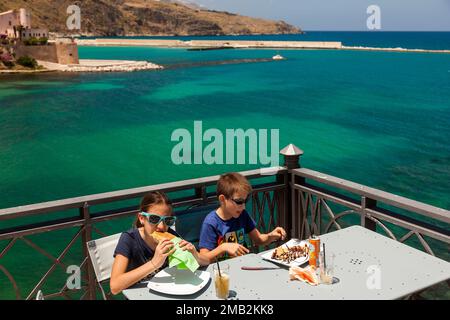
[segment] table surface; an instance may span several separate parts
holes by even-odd
[[[228,260],[224,262],[230,264],[230,288],[235,294],[235,299],[244,300],[296,300],[329,299],[398,299],[431,286],[440,282],[450,279],[450,263],[421,251],[359,226],[353,226],[320,236],[321,242],[326,244],[326,250],[327,260],[334,253],[334,275],[339,281],[331,285],[324,285],[312,286],[297,280],[291,281],[289,277],[288,268],[262,259],[261,254],[250,254]],[[214,282],[210,280],[208,284],[200,291],[192,295],[177,296],[162,294],[147,288],[147,283],[140,283],[122,292],[126,298],[132,300],[184,299],[216,300]],[[241,266],[260,267],[280,267],[276,269],[253,271],[241,270]],[[205,269],[212,274],[212,264]]]

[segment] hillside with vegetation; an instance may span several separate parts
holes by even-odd
[[[0,12],[20,8],[28,8],[32,15],[32,27],[46,27],[50,31],[63,35],[78,34],[90,36],[126,36],[149,35],[216,35],[235,34],[239,35],[250,34],[279,34],[300,33],[300,29],[281,21],[274,21],[243,16],[231,13],[214,11],[173,1],[137,0],[31,0],[0,0]],[[68,16],[67,7],[74,4],[78,5],[81,10],[81,31],[71,31],[67,29],[66,22]]]

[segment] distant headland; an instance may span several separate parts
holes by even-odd
[[[301,33],[300,29],[283,21],[277,21],[248,17],[226,12],[220,12],[193,6],[188,6],[181,1],[169,0],[143,0],[121,1],[114,0],[92,1],[84,1],[78,4],[81,18],[80,30],[69,31],[66,24],[68,17],[67,8],[75,3],[71,0],[1,0],[0,5],[0,12],[15,9],[24,8],[30,12],[33,17],[33,25],[37,28],[48,28],[60,36],[82,35],[87,36],[171,36],[194,35],[231,35],[266,34],[288,34]]]

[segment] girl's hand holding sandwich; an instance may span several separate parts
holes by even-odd
[[[175,250],[173,242],[167,239],[166,239],[159,241],[159,242],[155,250],[155,252],[154,256],[151,261],[154,265],[157,269],[158,268],[162,267],[167,257],[175,252]]]

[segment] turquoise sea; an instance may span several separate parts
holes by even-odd
[[[78,74],[55,74],[0,77],[0,209],[15,206],[217,174],[233,170],[239,171],[259,167],[255,165],[174,165],[171,160],[171,151],[176,143],[170,140],[174,129],[183,128],[193,132],[193,121],[203,121],[203,128],[234,129],[279,129],[281,148],[291,142],[303,149],[302,166],[444,208],[450,209],[450,54],[442,54],[297,50],[225,50],[203,51],[134,47],[79,47],[80,58],[146,60],[164,65],[167,70],[126,73]],[[382,46],[420,47],[430,49],[450,49],[450,33],[388,33],[384,45],[381,38],[376,40]],[[370,45],[374,34],[357,33],[348,45]],[[286,57],[285,61],[257,62],[278,53]],[[340,40],[340,33],[322,33],[322,40]],[[0,297],[9,295],[0,287]],[[341,37],[348,39],[351,35],[344,33]],[[7,243],[0,243],[1,250]]]

